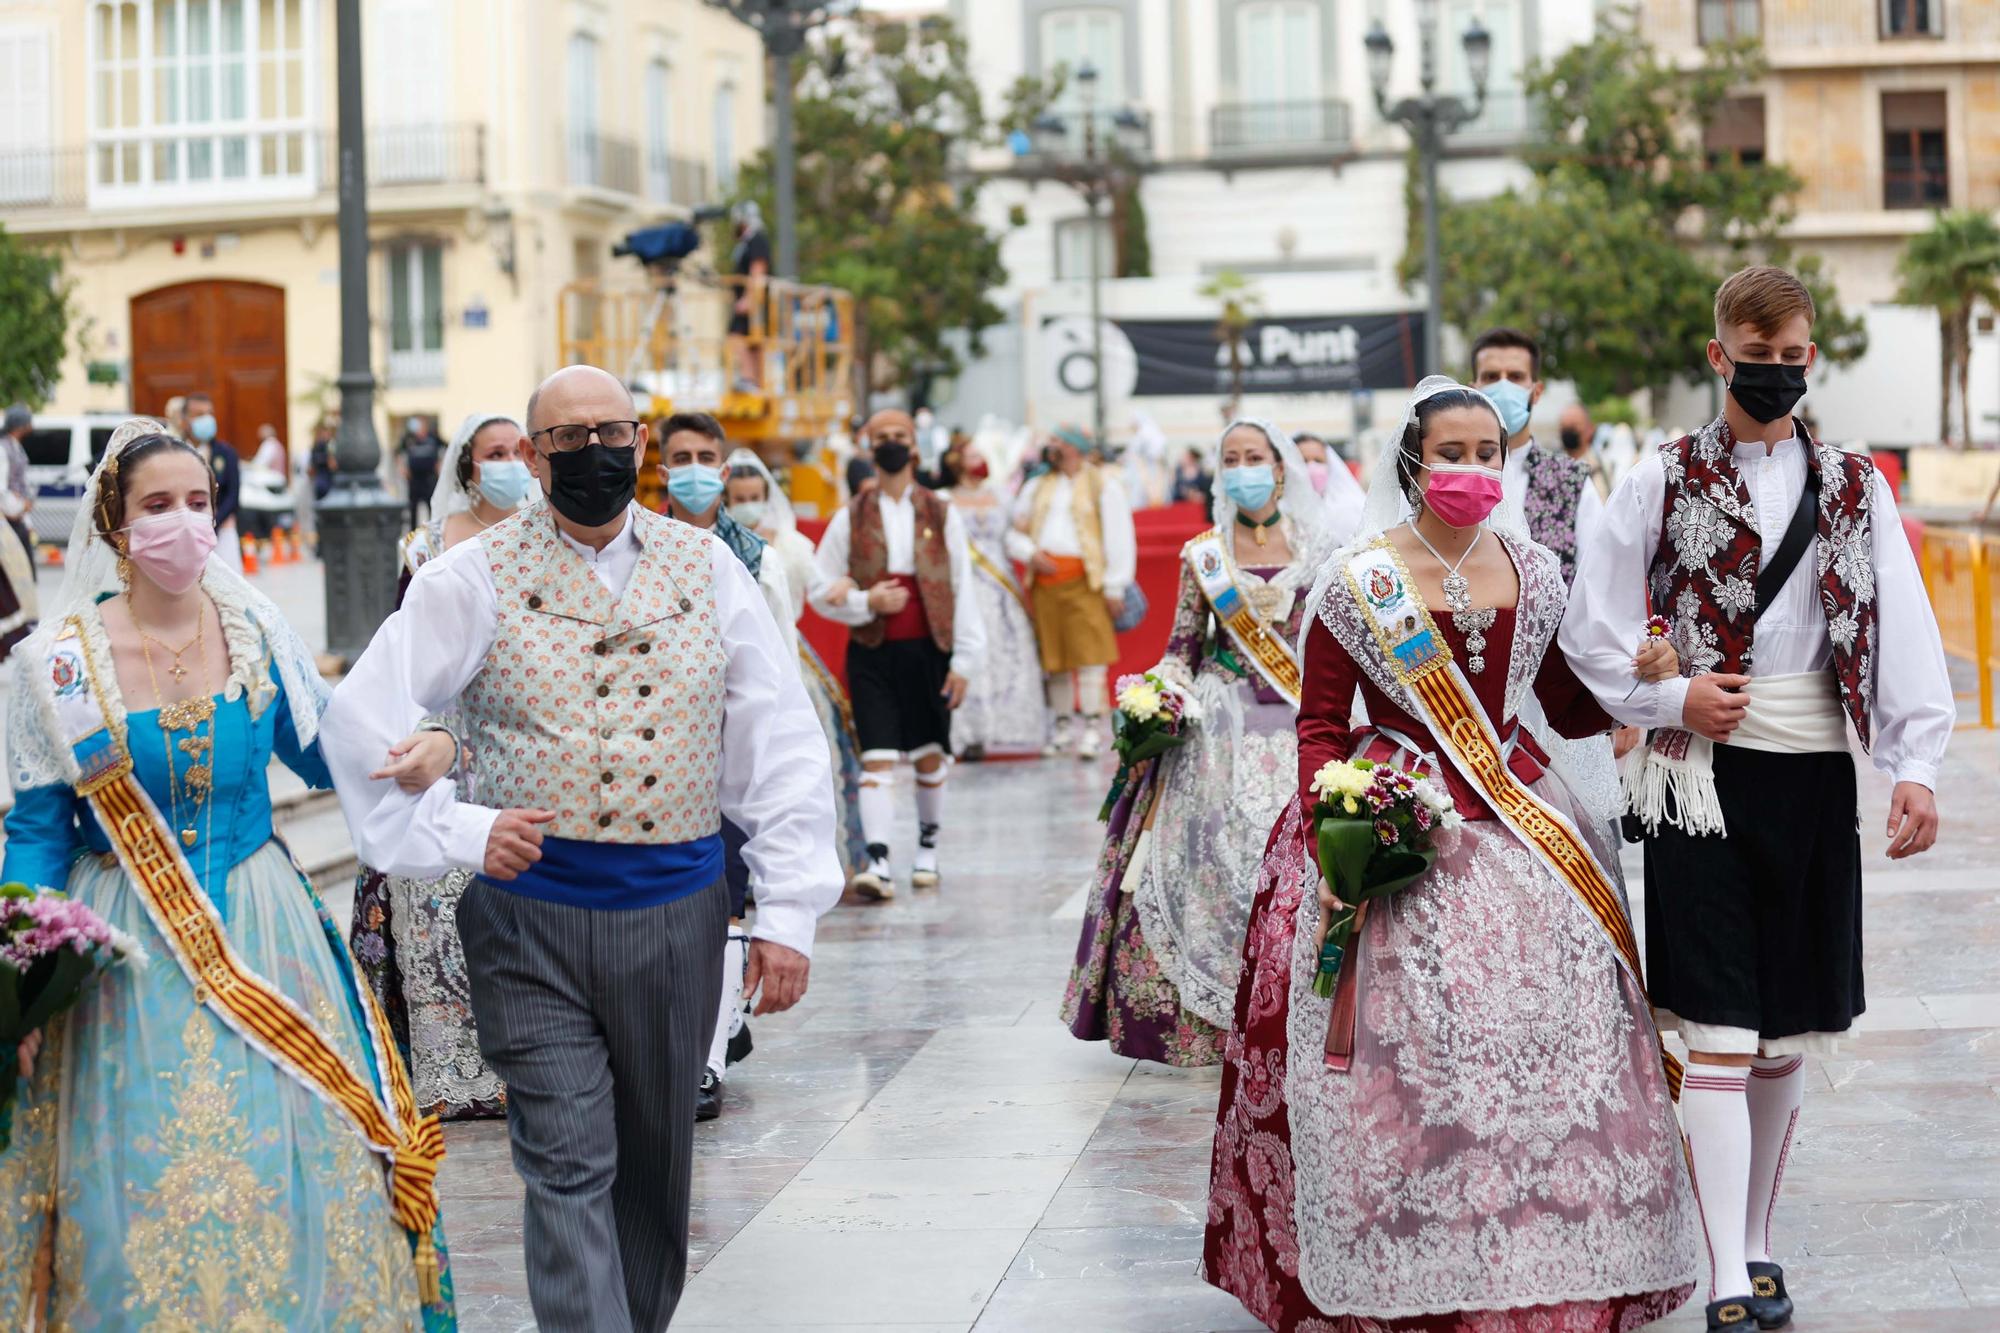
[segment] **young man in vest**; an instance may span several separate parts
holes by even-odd
[[[1123,486],[1107,479],[1095,460],[1098,445],[1078,427],[1058,428],[1046,448],[1053,468],[1027,483],[1016,500],[1006,542],[1008,556],[1029,568],[1033,616],[1054,728],[1046,754],[1060,754],[1076,743],[1073,714],[1082,713],[1083,733],[1077,753],[1085,761],[1097,757],[1105,742],[1102,720],[1108,708],[1107,669],[1118,657],[1114,623],[1136,578],[1136,542],[1129,500]]]
[[[1507,500],[1522,503],[1532,537],[1557,555],[1566,583],[1574,579],[1578,549],[1603,513],[1603,500],[1590,484],[1589,469],[1565,453],[1540,447],[1533,438],[1531,415],[1543,392],[1538,342],[1517,328],[1497,327],[1482,333],[1472,344],[1473,383],[1495,402],[1508,435],[1508,456],[1502,473]]]
[[[726,484],[724,461],[729,449],[724,429],[711,414],[685,411],[668,417],[660,426],[661,479],[667,493],[670,518],[712,532],[733,551],[760,588],[793,664],[797,663],[795,629],[790,613],[790,595],[782,562],[766,559],[766,542],[728,517],[721,502]],[[744,832],[726,817],[722,822],[726,877],[731,897],[730,927],[724,948],[718,1016],[696,1102],[697,1122],[720,1117],[727,1066],[746,1057],[753,1047],[750,1031],[742,1016],[742,989],[749,937],[743,921],[750,900],[751,874],[742,854]]]
[[[964,523],[945,498],[915,482],[915,421],[902,411],[882,411],[864,427],[876,474],[830,521],[817,550],[818,567],[827,585],[811,602],[816,611],[850,628],[846,673],[864,769],[858,803],[871,864],[852,880],[861,896],[880,902],[895,895],[888,845],[893,825],[893,769],[899,756],[908,755],[915,765],[919,842],[912,866],[912,887],[935,887],[940,881],[938,846],[948,766],[950,712],[959,706],[984,657],[984,627],[969,594],[973,573]]]
[[[360,855],[391,873],[430,876],[457,864],[479,869],[457,911],[482,1053],[507,1084],[513,1159],[526,1184],[524,1238],[535,1319],[541,1328],[661,1330],[671,1319],[685,1275],[695,1097],[714,1022],[729,904],[719,826],[725,815],[743,829],[760,896],[745,985],[763,1014],[790,1007],[805,993],[815,921],[840,895],[827,746],[755,584],[734,552],[713,536],[632,503],[648,435],[623,384],[599,369],[573,365],[545,380],[527,406],[532,461],[547,497],[426,565],[338,691],[328,711],[325,750]],[[370,777],[375,736],[455,705],[466,721],[485,807],[462,802],[448,780],[414,796]]]
[[[1719,288],[1707,360],[1728,391],[1721,417],[1642,462],[1621,482],[1583,554],[1560,645],[1607,712],[1653,730],[1643,769],[1627,778],[1646,829],[1646,927],[1650,999],[1691,1050],[1681,1112],[1712,1263],[1708,1328],[1742,1330],[1783,1326],[1793,1307],[1770,1247],[1774,1202],[1801,1108],[1804,1054],[1828,1054],[1862,1011],[1861,860],[1852,736],[1895,781],[1887,819],[1890,858],[1912,857],[1931,847],[1939,825],[1933,791],[1954,723],[1953,695],[1935,620],[1890,490],[1869,459],[1817,443],[1793,413],[1815,359],[1812,297],[1792,273],[1763,265],[1737,272]],[[1653,611],[1666,616],[1687,677],[1633,688],[1629,662]]]

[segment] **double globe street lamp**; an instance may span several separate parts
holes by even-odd
[[[1130,107],[1118,109],[1105,118],[1097,106],[1099,72],[1087,60],[1072,75],[1077,92],[1075,115],[1081,134],[1073,131],[1069,116],[1056,110],[1044,114],[1033,122],[1033,167],[1022,174],[1033,180],[1048,179],[1068,184],[1084,198],[1088,217],[1089,286],[1093,412],[1093,432],[1101,448],[1106,440],[1106,410],[1102,320],[1102,273],[1101,216],[1116,190],[1121,188],[1149,147],[1146,120]]]
[[[1380,20],[1375,21],[1365,39],[1370,80],[1377,108],[1384,119],[1404,126],[1418,150],[1424,179],[1426,317],[1424,331],[1425,373],[1439,373],[1442,322],[1438,190],[1438,166],[1447,136],[1481,115],[1484,109],[1491,53],[1491,36],[1475,16],[1460,38],[1472,84],[1472,100],[1469,105],[1456,96],[1436,93],[1439,0],[1416,0],[1421,94],[1390,102],[1387,91],[1395,45]]]

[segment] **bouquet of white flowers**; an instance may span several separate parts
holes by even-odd
[[[1312,782],[1319,866],[1326,882],[1343,904],[1330,919],[1313,988],[1323,998],[1334,995],[1361,904],[1372,898],[1386,897],[1402,890],[1429,871],[1437,858],[1436,834],[1459,828],[1463,822],[1446,790],[1433,778],[1416,776],[1364,759],[1326,763]]]

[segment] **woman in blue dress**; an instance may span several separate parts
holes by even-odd
[[[456,1327],[432,1176],[443,1148],[434,1123],[418,1116],[379,1007],[359,989],[339,931],[274,831],[266,770],[274,754],[314,787],[331,786],[315,738],[327,694],[311,657],[273,604],[212,556],[212,479],[198,454],[149,420],[121,426],[93,477],[69,547],[70,567],[56,610],[17,652],[7,741],[16,803],[6,820],[5,880],[64,889],[141,942],[147,954],[104,973],[73,1011],[23,1048],[34,1068],[16,1098],[11,1146],[0,1157],[0,1325],[10,1328],[445,1329]],[[451,766],[449,737],[425,736],[394,763],[400,779],[423,785]]]

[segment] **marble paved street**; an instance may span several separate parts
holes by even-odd
[[[823,923],[809,998],[795,1013],[755,1023],[756,1054],[732,1072],[724,1118],[697,1130],[694,1275],[675,1329],[1226,1330],[1258,1328],[1236,1303],[1196,1277],[1217,1074],[1142,1066],[1071,1039],[1056,1018],[1099,826],[1091,821],[1108,769],[1054,761],[964,766],[956,771],[942,891],[903,895],[887,907],[842,906]],[[1806,1333],[1887,1328],[1895,1311],[1923,1312],[1897,1328],[1984,1330],[2000,1327],[2000,908],[1999,745],[1961,732],[1944,785],[1949,843],[1925,862],[1892,869],[1880,857],[1887,784],[1867,777],[1862,826],[1871,851],[1868,1029],[1843,1058],[1815,1063],[1777,1230]],[[470,1333],[531,1328],[520,1255],[519,1195],[498,1124],[452,1128],[444,1183],[463,1327]],[[1658,1327],[1700,1329],[1699,1304]]]

